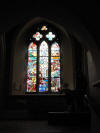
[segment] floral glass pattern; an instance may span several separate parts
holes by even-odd
[[[35,32],[37,33],[33,35],[33,39],[34,38],[38,41],[43,37],[42,33],[41,35],[40,32]]]
[[[51,41],[55,38],[55,34],[54,34],[51,32],[50,32],[46,35],[46,39],[47,37],[49,41]]]

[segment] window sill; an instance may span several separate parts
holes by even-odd
[[[25,96],[65,96],[66,94],[65,93],[59,94],[61,93],[57,93],[53,94],[55,93],[48,94],[44,94],[40,93],[41,94],[32,93],[34,94],[28,93],[26,93]]]

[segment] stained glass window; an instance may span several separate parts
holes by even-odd
[[[37,64],[36,66],[37,60],[37,45],[35,43],[31,42],[29,45],[28,50],[28,59],[27,74],[27,92],[36,92],[36,74]]]
[[[48,91],[48,45],[44,40],[40,45],[40,51],[39,66],[39,92]]]
[[[57,33],[55,33],[51,27],[45,26],[47,25],[43,25],[38,27],[37,26],[37,31],[34,32],[32,36],[31,42],[28,47],[28,56],[27,61],[28,59],[27,68],[27,92],[30,93],[37,93],[35,92],[41,93],[45,92],[47,93],[51,92],[53,93],[57,92],[58,93],[61,89],[61,76],[60,71],[61,73],[60,50],[60,46],[58,42],[59,39],[58,38],[56,43]],[[50,30],[48,29],[50,28]]]
[[[58,92],[60,89],[60,48],[58,43],[56,42],[54,42],[51,47],[51,91],[54,92]]]

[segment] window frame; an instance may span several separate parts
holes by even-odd
[[[36,44],[37,46],[37,60],[36,67],[37,65],[36,70],[36,79],[37,77],[36,84],[36,92],[27,92],[25,89],[25,94],[59,94],[63,91],[53,92],[51,90],[51,47],[54,42],[57,42],[59,44],[60,50],[59,49],[60,55],[60,77],[56,77],[56,78],[60,78],[60,90],[62,90],[62,83],[63,85],[62,80],[63,82],[62,77],[62,51],[61,47],[62,39],[62,33],[54,26],[53,25],[46,22],[41,22],[43,23],[39,23],[35,25],[31,28],[31,32],[30,30],[29,35],[27,39],[28,40],[27,43],[27,49],[26,64],[26,68],[28,64],[28,48],[30,43],[32,42]],[[40,46],[43,41],[45,41],[47,43],[48,47],[48,90],[47,92],[43,91],[45,92],[39,92],[39,56],[40,58],[39,53]],[[50,32],[54,33],[56,37],[51,41],[50,41],[44,36],[47,35],[48,33]],[[31,37],[37,32],[38,32],[42,34],[43,36],[40,40],[37,41],[37,40]],[[43,27],[41,26],[46,26],[49,30],[46,31],[42,31],[40,27]],[[26,85],[27,83],[27,68],[26,70],[26,79],[25,77],[26,81],[25,79]],[[26,86],[27,89],[27,85]]]

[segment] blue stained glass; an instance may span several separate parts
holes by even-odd
[[[34,57],[28,57],[28,62],[32,62],[33,60],[37,60],[37,57],[33,56]]]
[[[39,81],[39,92],[47,92],[48,90],[48,79],[46,78],[42,78],[44,79],[40,78]]]

